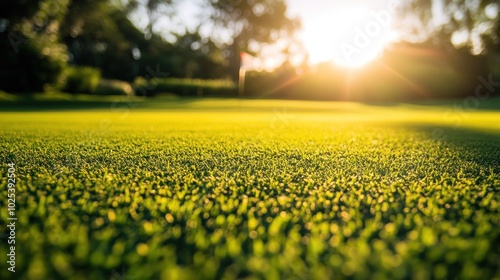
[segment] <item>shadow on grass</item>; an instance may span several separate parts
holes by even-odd
[[[427,107],[439,107],[452,108],[456,107],[461,108],[468,108],[473,107],[473,110],[490,111],[500,111],[500,95],[496,95],[484,100],[475,100],[478,102],[472,101],[466,98],[456,99],[443,99],[435,100],[431,99],[427,100],[405,101],[397,102],[384,101],[376,102],[363,102],[361,103],[369,106],[388,107],[396,107],[402,105],[418,106]]]
[[[4,111],[9,112],[17,111],[21,112],[26,111],[38,111],[79,110],[107,109],[112,107],[114,102],[104,101],[65,101],[59,100],[57,101],[31,101],[5,102],[0,104],[0,111]]]
[[[500,131],[496,130],[482,130],[465,127],[438,126],[422,124],[421,125],[417,124],[410,127],[418,132],[422,132],[426,134],[430,140],[443,143],[443,149],[451,146],[457,150],[457,155],[461,160],[465,160],[469,162],[474,163],[486,170],[492,170],[496,174],[500,173]]]
[[[37,111],[70,110],[86,110],[110,108],[119,100],[123,100],[127,96],[109,96],[83,95],[74,95],[63,93],[53,93],[49,94],[39,93],[9,94],[3,93],[3,95],[0,91],[0,111]]]
[[[225,98],[215,97],[182,97],[170,94],[161,94],[156,96],[148,97],[111,96],[107,95],[89,95],[81,94],[73,95],[65,93],[51,93],[9,94],[0,92],[0,111],[40,111],[63,110],[96,110],[122,108],[127,107],[131,108],[156,109],[199,109],[210,110],[231,109],[235,110],[240,108],[244,101],[246,109],[257,110],[269,110],[269,106],[259,107],[268,102],[271,104],[292,101],[290,110],[294,109],[294,106],[298,102],[302,105],[296,108],[298,111],[332,111],[333,105],[336,112],[342,109],[342,105],[319,101],[307,100],[293,102],[293,100],[261,99],[247,97],[240,99],[234,96]],[[455,100],[430,100],[399,102],[364,102],[360,104],[382,108],[393,108],[411,106],[412,110],[420,107],[423,109],[435,107],[440,108],[448,108],[469,106],[472,104],[464,104],[464,99],[457,99]],[[489,111],[496,111],[500,110],[500,97],[492,97],[474,104],[474,110]],[[219,101],[227,101],[220,104],[208,102],[203,102],[203,104],[198,104],[199,101]],[[254,104],[253,101],[260,101],[264,102],[261,104]],[[290,103],[282,103],[286,106],[289,107]],[[249,101],[248,105],[245,101]]]
[[[188,108],[191,103],[202,100],[213,100],[218,98],[182,97],[171,95],[161,95],[152,97],[130,96],[113,96],[81,95],[59,94],[55,95],[33,94],[20,94],[18,95],[9,95],[10,99],[0,100],[0,112],[26,112],[78,110],[121,110],[125,108],[161,109],[179,109]]]

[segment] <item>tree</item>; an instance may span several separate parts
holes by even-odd
[[[173,56],[178,58],[178,64],[175,68],[180,71],[176,75],[180,77],[211,79],[223,77],[227,72],[227,64],[222,55],[220,50],[224,48],[224,44],[220,45],[216,44],[213,40],[202,36],[198,28],[197,30],[191,31],[186,30],[183,34],[174,34],[176,39],[172,46],[174,51]]]
[[[65,21],[65,27],[61,31],[62,40],[66,44],[71,55],[71,63],[77,65],[82,65],[100,68],[104,77],[132,81],[138,72],[136,62],[140,57],[134,57],[134,51],[136,52],[147,47],[147,41],[144,37],[144,35],[128,18],[125,12],[118,7],[111,4],[105,1],[98,2],[86,0],[80,0],[72,3],[69,7],[69,11]]]
[[[496,0],[411,0],[401,5],[402,16],[399,20],[401,33],[408,35],[402,38],[414,42],[422,43],[440,49],[442,54],[441,60],[446,62],[449,67],[461,75],[460,81],[464,86],[460,89],[464,95],[474,91],[478,81],[478,76],[486,77],[491,74],[500,76],[500,69],[497,64],[500,59],[500,3]]]
[[[50,86],[54,86],[61,82],[62,75],[67,61],[66,46],[59,42],[59,32],[62,20],[66,14],[69,0],[40,0],[27,3],[29,1],[15,1],[15,3],[7,3],[0,8],[0,22],[2,22],[0,30],[0,60],[2,64],[0,71],[0,89],[11,91],[41,91]]]
[[[291,19],[286,16],[287,7],[285,0],[256,0],[252,1],[234,0],[207,0],[210,11],[210,19],[214,25],[214,30],[221,30],[222,33],[229,33],[231,36],[230,47],[227,53],[232,78],[238,78],[239,58],[239,52],[244,51],[253,54],[259,51],[259,44],[276,42],[280,38],[291,36],[294,31],[299,27],[299,21],[296,19]]]
[[[500,27],[498,10],[500,9],[500,5],[497,0],[479,0],[475,1],[465,0],[413,0],[408,2],[401,7],[403,12],[404,17],[400,19],[401,24],[401,28],[407,36],[404,38],[411,40],[413,37],[421,40],[431,37],[446,38],[439,43],[443,44],[452,42],[455,47],[467,47],[475,54],[480,54],[495,50],[498,51],[500,44]]]
[[[121,4],[125,7],[127,12],[129,13],[140,10],[141,8],[145,10],[148,20],[148,24],[146,28],[147,36],[151,37],[154,33],[154,26],[158,20],[161,15],[169,14],[169,10],[172,6],[174,4],[174,0],[123,0]]]

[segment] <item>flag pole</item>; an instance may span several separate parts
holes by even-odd
[[[244,52],[240,52],[240,59],[239,78],[239,83],[238,94],[240,98],[243,97],[244,93],[245,79],[246,71],[245,61],[245,57],[244,59],[245,54]]]
[[[244,93],[245,80],[246,72],[243,68],[240,68],[239,73],[239,94],[238,94],[240,98],[243,97]]]

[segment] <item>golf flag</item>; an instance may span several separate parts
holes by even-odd
[[[249,54],[245,52],[240,52],[240,69],[246,70],[250,70],[251,66],[251,61],[253,57]]]
[[[254,58],[249,54],[245,52],[240,52],[240,58],[239,79],[239,96],[242,97],[244,93],[245,80],[246,72],[247,70],[251,70],[253,67],[252,62]]]

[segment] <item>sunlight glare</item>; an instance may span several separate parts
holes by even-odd
[[[304,22],[304,29],[302,33],[302,40],[309,54],[309,59],[312,64],[330,61],[340,66],[354,68],[363,66],[377,58],[383,51],[387,45],[393,38],[393,33],[390,28],[391,24],[391,18],[390,14],[387,10],[379,9],[371,9],[365,6],[343,3],[341,7],[337,5],[325,6],[323,10],[317,14],[315,18]]]

